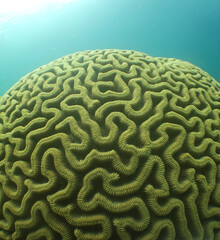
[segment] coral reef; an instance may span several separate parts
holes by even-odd
[[[0,239],[27,240],[45,239],[52,240],[95,240],[120,239],[124,240],[183,239],[220,239],[220,84],[207,73],[190,63],[172,58],[153,57],[136,51],[109,49],[80,52],[65,56],[39,68],[23,77],[7,92],[0,98]]]

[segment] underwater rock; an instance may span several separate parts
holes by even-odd
[[[136,51],[110,49],[79,52],[65,56],[39,68],[20,79],[0,100],[0,239],[32,240],[37,239],[64,240],[111,239],[115,240],[154,239],[220,239],[220,84],[207,73],[190,63],[172,58],[153,57]]]

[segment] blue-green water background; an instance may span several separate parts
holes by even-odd
[[[8,21],[0,21],[0,95],[3,95],[19,78],[38,67],[64,55],[84,50],[114,48],[121,49],[129,49],[141,51],[153,56],[171,57],[178,58],[189,61],[205,70],[218,81],[220,82],[220,0],[149,0],[78,0],[67,4],[58,9],[52,8],[41,11],[37,14],[32,14],[20,16],[16,19]]]

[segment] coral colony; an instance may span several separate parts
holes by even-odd
[[[220,239],[220,84],[207,73],[190,63],[172,58],[153,57],[136,51],[107,49],[81,52],[70,54],[41,67],[21,78],[0,100],[0,192],[1,196],[0,239],[31,240],[35,239],[74,240],[114,240],[189,239]]]

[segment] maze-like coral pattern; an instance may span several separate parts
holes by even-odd
[[[24,77],[7,92],[0,100],[0,239],[26,240],[94,240],[120,239],[124,240],[183,239],[220,239],[220,85],[205,72],[190,63],[175,59],[151,57],[140,52],[123,50],[97,50],[76,53],[59,59],[41,67]]]

